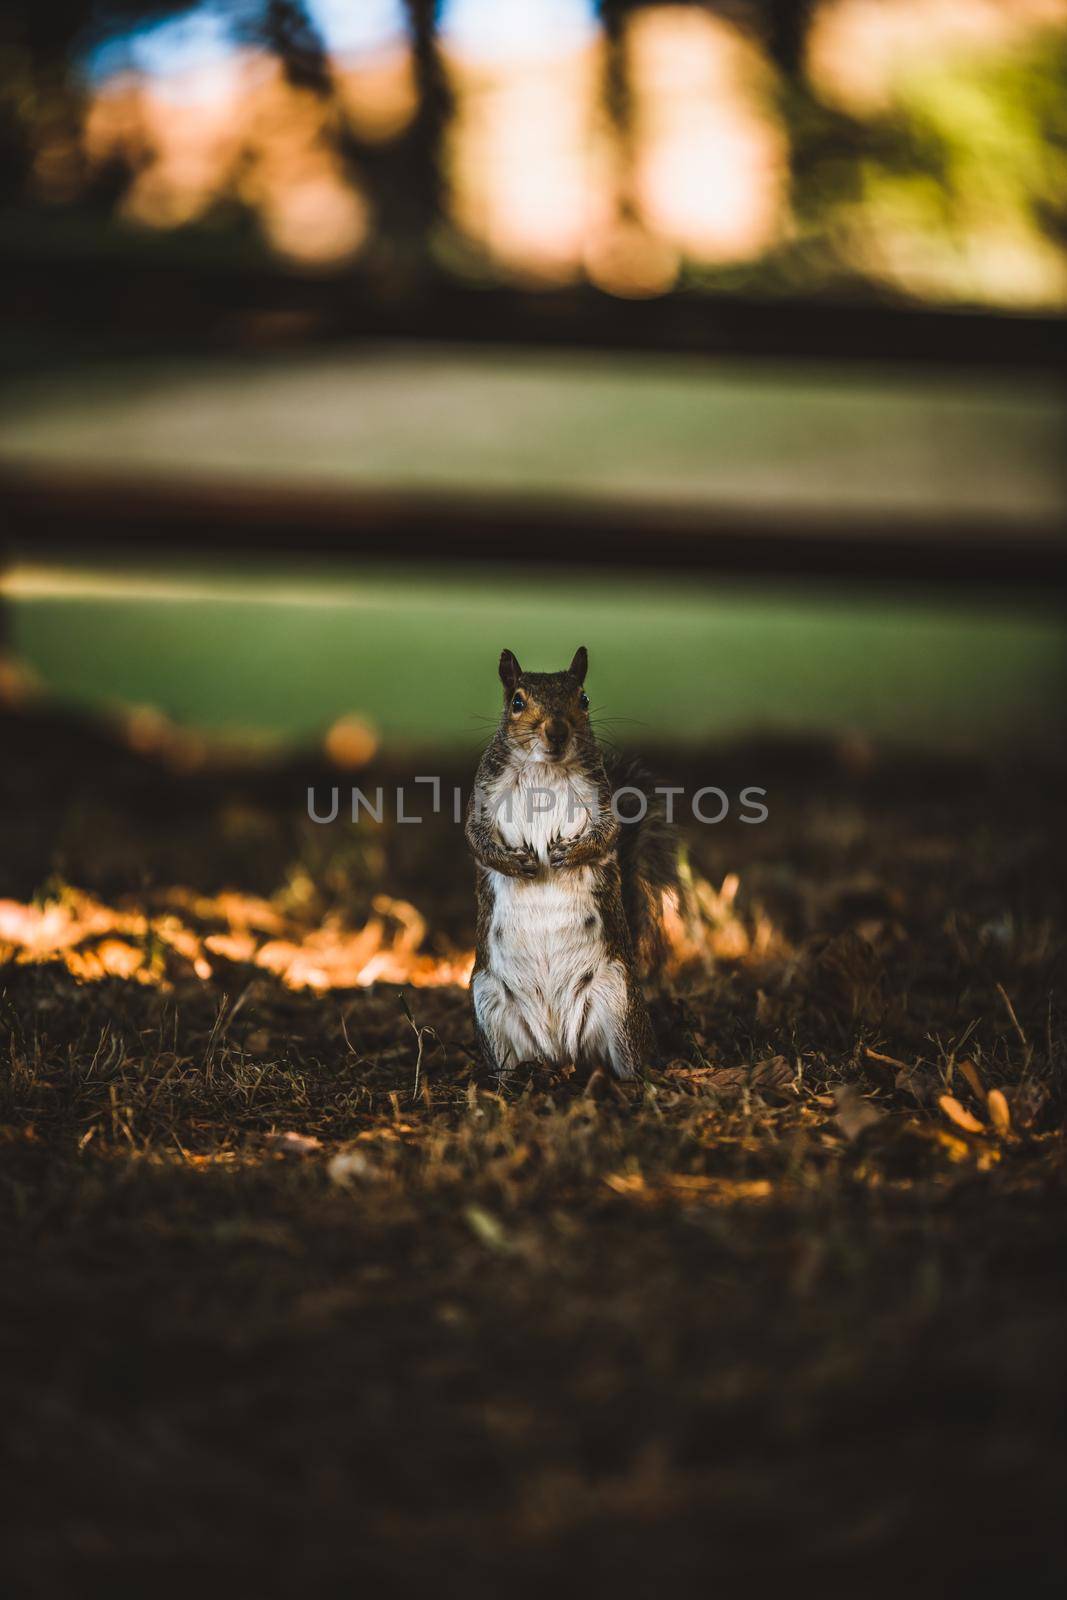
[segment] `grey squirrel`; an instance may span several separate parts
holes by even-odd
[[[585,688],[588,652],[581,646],[566,670],[552,673],[524,672],[509,649],[500,655],[499,672],[504,692],[501,722],[482,758],[467,813],[466,836],[477,865],[477,949],[470,988],[477,1039],[487,1063],[501,1073],[523,1061],[610,1067],[620,1079],[634,1079],[654,1054],[653,1032],[640,981],[660,965],[666,949],[662,917],[663,891],[678,887],[676,839],[644,770],[606,759],[593,732]],[[641,820],[624,820],[642,807]],[[632,795],[624,807],[620,790]]]

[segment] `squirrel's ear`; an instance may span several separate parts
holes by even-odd
[[[580,684],[584,683],[588,667],[588,655],[586,647],[582,646],[577,649],[569,668],[569,672]]]
[[[508,694],[512,693],[522,670],[516,657],[510,650],[504,649],[501,653],[499,664],[499,676]]]

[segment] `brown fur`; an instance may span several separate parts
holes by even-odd
[[[591,867],[603,951],[625,971],[625,1004],[617,1028],[620,1060],[613,1064],[622,1077],[635,1075],[654,1053],[654,1040],[640,980],[658,971],[665,949],[662,921],[662,892],[677,885],[676,844],[665,820],[663,806],[643,768],[606,763],[592,727],[583,687],[588,655],[582,647],[566,670],[554,673],[523,672],[511,651],[502,652],[499,669],[504,695],[500,725],[482,758],[467,818],[467,838],[476,861],[478,907],[475,975],[490,968],[489,937],[494,905],[493,873],[522,878]],[[579,774],[595,789],[598,804],[590,825],[574,838],[550,842],[547,869],[531,848],[504,844],[491,814],[479,804],[479,796],[490,792],[512,766],[521,766],[534,746],[555,750],[555,763],[569,773]],[[625,785],[640,789],[647,798],[647,813],[641,821],[620,824],[610,806],[615,789]],[[481,1029],[475,1016],[480,1044],[490,1064],[502,1069]],[[619,805],[624,817],[638,804],[632,795]],[[581,992],[574,992],[573,1005],[582,1005]]]

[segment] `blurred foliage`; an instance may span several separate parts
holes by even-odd
[[[714,259],[677,240],[664,245],[634,199],[634,104],[624,34],[631,18],[658,8],[601,0],[598,9],[605,43],[598,69],[601,113],[613,151],[604,168],[622,244],[651,256],[634,279],[638,292],[658,293],[675,285],[811,292],[848,287],[935,300],[1035,306],[1067,303],[1067,29],[1054,23],[1017,30],[1001,48],[928,50],[895,69],[881,105],[848,107],[810,72],[806,41],[825,6],[749,0],[692,8],[720,18],[759,46],[765,70],[745,90],[765,126],[781,137],[787,168],[781,191],[777,241]],[[439,0],[406,0],[414,114],[383,136],[362,128],[311,11],[301,0],[221,0],[217,8],[238,44],[253,47],[278,63],[287,86],[320,105],[314,138],[328,154],[332,176],[360,199],[360,217],[347,258],[393,295],[411,288],[429,273],[491,281],[514,276],[515,263],[494,254],[490,237],[475,238],[452,200],[448,132],[457,115],[456,90],[441,53]],[[169,0],[61,0],[45,7],[17,0],[0,17],[0,204],[25,227],[45,214],[84,219],[83,240],[110,227],[138,174],[138,153],[114,147],[104,161],[87,162],[81,133],[92,88],[83,67],[92,45],[198,9]],[[193,219],[174,224],[173,233],[208,233],[239,250],[256,236],[254,208],[244,192],[225,192]]]
[[[1002,55],[919,62],[897,77],[885,110],[862,120],[824,104],[805,85],[794,89],[791,105],[798,240],[783,253],[783,272],[809,283],[825,276],[828,264],[849,276],[857,273],[899,281],[929,298],[1008,302],[1067,299],[1067,32],[1051,29],[1035,36],[1025,48]]]

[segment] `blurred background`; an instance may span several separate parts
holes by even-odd
[[[0,21],[0,181],[4,398],[0,426],[0,693],[16,704],[47,696],[113,717],[135,743],[196,758],[216,740],[262,749],[315,740],[342,766],[360,766],[382,745],[478,744],[497,705],[496,656],[505,643],[530,667],[560,667],[586,642],[597,703],[670,742],[789,732],[944,748],[1045,748],[1061,739],[1065,402],[1061,382],[1067,297],[1067,0],[727,0],[709,5],[560,0],[211,0],[202,4],[12,2]]]

